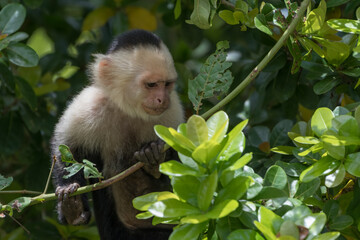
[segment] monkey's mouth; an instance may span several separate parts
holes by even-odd
[[[163,113],[167,108],[168,107],[160,107],[156,108],[148,107],[143,105],[143,108],[146,113],[150,115],[159,115]]]

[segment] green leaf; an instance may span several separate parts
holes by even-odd
[[[325,57],[325,53],[323,49],[317,44],[311,40],[307,38],[301,38],[299,37],[297,38],[299,41],[304,47],[306,49],[309,51],[313,50],[315,52],[321,57],[323,58]],[[306,64],[304,60],[301,64],[301,67],[305,67],[303,66],[308,64],[307,63]],[[308,65],[313,66],[317,64],[311,63]],[[320,69],[316,70],[319,71],[319,70]],[[320,65],[319,63],[318,65]],[[327,70],[328,72],[328,69]]]
[[[332,221],[330,225],[329,224],[330,229],[339,230],[343,230],[351,226],[354,222],[353,218],[351,216],[347,215],[341,215],[332,219]]]
[[[28,38],[29,35],[27,33],[23,32],[19,32],[15,33],[7,37],[6,39],[11,42],[19,42]]]
[[[283,201],[285,201],[288,196],[286,192],[283,190],[276,188],[267,186],[263,186],[261,190],[252,200],[263,200],[280,198],[285,200]],[[251,190],[251,188],[248,189]]]
[[[226,200],[221,201],[214,206],[206,215],[210,218],[213,219],[218,219],[226,216],[237,209],[239,205],[238,201],[230,199],[226,199]]]
[[[30,197],[20,197],[14,200],[7,204],[13,207],[12,208],[16,209],[19,213],[20,212],[28,206],[31,202],[32,198]]]
[[[284,221],[282,225],[281,224],[280,232],[279,232],[281,237],[285,236],[287,237],[290,236],[294,238],[295,239],[299,239],[299,235],[300,236],[298,227],[296,226],[294,222],[290,221]],[[283,238],[279,238],[281,239]]]
[[[156,202],[149,207],[148,210],[151,213],[155,216],[162,218],[175,218],[189,215],[194,214],[199,214],[200,210],[199,209],[194,207],[189,204],[183,202],[176,199],[167,199],[160,201]]]
[[[320,137],[322,141],[330,144],[334,146],[341,146],[356,145],[360,145],[360,138],[356,137],[349,136],[349,137],[340,136],[328,135],[324,135]]]
[[[351,112],[347,109],[343,107],[339,106],[337,106],[333,111],[333,112],[335,116],[336,117],[342,115],[349,115],[350,113]]]
[[[198,239],[198,237],[206,228],[208,224],[207,223],[195,224],[187,224],[181,225],[175,228],[174,229],[169,238],[169,240],[175,240],[194,239]]]
[[[242,131],[247,124],[248,120],[244,120],[232,129],[228,135],[228,140],[223,149],[219,155],[219,160],[221,161],[225,161],[231,158],[234,154],[238,153],[242,153],[245,147],[245,137]]]
[[[223,94],[227,92],[233,80],[233,77],[229,69],[232,63],[225,60],[227,55],[225,51],[224,44],[220,44],[218,49],[213,54],[209,56],[204,64],[201,68],[199,73],[193,80],[189,80],[189,90],[188,95],[193,105],[196,112],[200,110],[203,100],[212,97],[217,93]]]
[[[253,230],[249,229],[239,229],[232,232],[228,235],[227,240],[264,240],[261,236],[260,234]]]
[[[297,137],[293,140],[297,142],[297,143],[306,144],[311,144],[311,145],[320,143],[320,140],[319,139],[315,137],[308,136],[302,137],[304,136],[300,136],[298,137]]]
[[[342,115],[335,117],[332,122],[333,127],[336,129],[338,129],[338,134],[341,136],[352,136],[356,137],[360,136],[360,131],[359,126],[355,118],[351,116],[347,115]]]
[[[74,158],[72,153],[71,152],[69,147],[65,145],[61,144],[60,143],[59,147],[58,147],[61,154],[61,160],[62,162],[71,163],[77,163],[77,162]]]
[[[190,175],[186,175],[184,176],[176,177],[172,177],[171,180],[171,184],[175,193],[182,199],[191,204],[195,206],[197,206],[197,194],[199,190],[200,182],[196,177]]]
[[[15,83],[14,78],[12,73],[8,68],[8,67],[3,64],[0,63],[0,80],[4,82],[7,88],[12,92],[14,92],[15,88]]]
[[[319,95],[323,94],[328,92],[338,85],[341,81],[342,80],[331,77],[329,77],[324,79],[320,81],[319,81],[314,85],[313,89],[316,94]]]
[[[208,130],[208,139],[215,142],[221,142],[225,136],[226,133],[228,129],[229,119],[227,115],[224,111],[219,111],[211,116],[206,122]]]
[[[26,10],[24,6],[20,4],[16,3],[10,3],[12,4],[7,4],[0,12],[0,32],[3,34],[11,34],[15,32],[20,28],[24,21],[26,16]]]
[[[177,0],[175,5],[174,12],[174,18],[177,19],[178,19],[181,14],[182,10],[181,5],[181,0]]]
[[[200,186],[198,192],[197,199],[199,208],[203,211],[206,211],[209,207],[214,196],[215,191],[217,187],[218,180],[218,176],[217,171],[215,171],[203,180],[201,181]]]
[[[318,235],[313,238],[313,240],[334,240],[339,239],[337,238],[341,235],[340,234],[339,232],[328,232],[326,233],[325,233]]]
[[[335,66],[339,66],[347,59],[351,52],[350,46],[342,42],[336,42],[330,41],[326,39],[314,37],[314,39],[320,43],[325,49],[325,59],[331,64]]]
[[[10,61],[16,65],[24,67],[33,67],[37,65],[39,60],[38,56],[34,50],[26,45],[21,43],[14,43],[10,45],[4,50],[7,54]]]
[[[326,15],[326,2],[323,0],[321,0],[320,4],[319,4],[318,8],[317,8],[313,10],[308,14],[304,23],[304,27],[302,28],[302,32],[305,34],[311,34],[316,32],[320,30],[322,27],[324,23]]]
[[[188,119],[187,124],[187,132],[186,130],[187,135],[186,135],[188,139],[189,139],[193,142],[195,146],[199,146],[202,143],[208,140],[208,128],[204,119],[201,117],[197,115],[193,115]]]
[[[296,198],[305,199],[312,196],[319,188],[321,182],[319,178],[315,178],[315,179],[309,182],[301,182],[297,191],[295,195]]]
[[[254,21],[256,28],[265,33],[269,35],[272,35],[272,32],[269,26],[268,25],[264,14],[259,14],[255,17]]]
[[[330,200],[326,201],[323,208],[323,212],[326,214],[328,219],[332,219],[338,216],[339,211],[340,207],[339,202],[336,200]]]
[[[15,81],[20,91],[21,97],[23,97],[26,103],[30,106],[32,110],[35,110],[37,106],[37,99],[35,94],[32,88],[28,82],[23,79],[19,77],[17,77],[16,76]]]
[[[192,158],[198,163],[207,165],[207,166],[213,162],[217,157],[222,148],[222,145],[218,143],[211,141],[207,141],[202,144],[195,149],[192,154]]]
[[[177,151],[185,155],[190,157],[192,152],[195,148],[195,145],[187,138],[183,135],[177,132],[173,129],[165,127],[166,126],[156,125],[154,128],[155,132],[159,138],[160,138],[166,142],[166,143]]]
[[[284,189],[287,184],[287,176],[285,172],[280,166],[274,165],[267,170],[267,171],[264,178],[264,186],[269,186],[274,187],[280,189]]]
[[[309,234],[312,234],[310,235],[315,236],[319,234],[323,228],[326,222],[326,216],[325,214],[321,212],[322,213],[315,213],[310,215],[303,219],[303,221],[301,225],[309,229]]]
[[[82,29],[82,31],[87,31],[97,29],[104,25],[108,20],[108,19],[112,17],[115,13],[114,9],[107,7],[103,6],[92,11],[86,16],[83,22]]]
[[[346,173],[345,168],[343,164],[340,164],[340,165],[334,172],[330,174],[325,177],[325,183],[326,187],[331,188],[335,187],[341,184],[343,181],[345,177]]]
[[[74,164],[68,167],[65,167],[64,170],[65,170],[69,173],[65,175],[62,177],[65,179],[67,179],[73,176],[83,169],[84,165],[80,163],[74,163]]]
[[[315,134],[319,137],[326,131],[331,128],[332,124],[332,119],[334,118],[334,114],[333,113],[330,109],[326,108],[318,108],[312,117],[311,122],[311,128]]]
[[[327,3],[327,7],[330,8],[342,5],[350,1],[351,0],[328,0]]]
[[[271,151],[279,154],[286,155],[292,155],[293,148],[294,150],[295,148],[296,147],[288,146],[279,146],[277,147],[271,148]]]
[[[0,174],[0,191],[9,186],[13,181],[13,177],[10,177],[6,178]]]
[[[284,221],[281,217],[275,214],[275,213],[268,209],[262,206],[259,208],[259,212],[258,214],[260,222],[261,223],[265,225],[266,227],[271,229],[272,233],[278,233],[282,224]]]
[[[347,155],[344,163],[345,169],[351,174],[357,177],[360,177],[360,152],[356,152],[358,153],[354,153]]]
[[[229,199],[239,200],[246,192],[249,187],[251,182],[252,182],[251,178],[247,177],[240,176],[235,178],[229,183],[219,192],[217,197],[216,200],[217,203]]]
[[[232,25],[236,25],[240,23],[240,19],[236,17],[234,16],[236,16],[234,12],[229,10],[223,10],[219,12],[219,17],[223,19],[227,24]]]
[[[275,240],[277,239],[275,234],[274,233],[271,229],[270,227],[266,226],[264,226],[266,225],[259,222],[255,221],[254,220],[254,224],[260,232],[264,235],[267,240]]]
[[[210,7],[210,2],[207,0],[195,0],[194,3],[194,9],[190,17],[190,20],[185,21],[190,24],[194,24],[198,27],[202,29],[207,29],[211,27],[209,20],[211,11]]]
[[[147,211],[150,206],[154,203],[158,201],[160,201],[168,199],[175,199],[179,200],[178,196],[171,192],[165,192],[167,191],[163,192],[154,192],[144,195],[134,198],[132,202],[134,207],[135,208],[141,211]]]
[[[282,217],[285,221],[290,221],[296,224],[300,224],[298,223],[307,216],[313,213],[311,211],[307,206],[301,205],[299,206],[297,206],[290,210],[285,213]]]
[[[270,145],[273,146],[283,145],[287,143],[289,140],[289,138],[287,134],[291,129],[293,125],[292,121],[285,119],[276,124],[272,131],[271,130],[270,141]]]
[[[357,122],[359,127],[360,127],[360,106],[358,106],[355,111],[354,116]]]
[[[245,154],[233,164],[224,171],[224,172],[227,171],[235,171],[241,168],[247,164],[251,160],[253,155],[252,152],[251,153],[247,153]]]
[[[330,27],[336,30],[349,33],[360,34],[360,23],[358,20],[342,19],[330,19],[332,20],[328,20],[327,23]]]
[[[103,179],[104,177],[102,175],[95,166],[95,164],[85,159],[83,160],[84,166],[84,175],[85,179],[94,178]]]
[[[302,172],[299,179],[303,182],[309,182],[320,176],[329,174],[330,173],[340,166],[341,163],[342,162],[329,156],[327,156],[322,158],[314,164]]]
[[[160,165],[159,169],[161,173],[171,176],[182,176],[189,175],[196,176],[203,175],[195,169],[192,168],[179,162],[174,160],[172,160],[165,162],[160,164]]]

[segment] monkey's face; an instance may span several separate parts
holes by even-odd
[[[150,115],[160,115],[169,108],[170,102],[170,94],[173,88],[175,81],[174,79],[168,80],[163,80],[159,75],[151,73],[147,73],[143,75],[143,76],[140,82],[142,89],[143,89],[144,97],[141,105],[145,112]]]

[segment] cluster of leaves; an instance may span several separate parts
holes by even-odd
[[[201,107],[203,99],[208,99],[212,97],[217,93],[223,94],[227,92],[231,85],[233,80],[233,77],[229,69],[233,63],[226,61],[226,54],[225,50],[229,48],[229,44],[226,40],[221,42],[217,43],[217,48],[215,52],[209,56],[205,62],[202,66],[198,75],[193,79],[189,81],[189,87],[188,95],[190,100],[193,104],[196,113],[198,113]]]
[[[60,144],[62,145],[59,145],[59,150],[61,154],[61,161],[65,162],[67,166],[67,167],[63,168],[69,173],[63,176],[64,180],[65,179],[69,178],[74,175],[83,170],[84,178],[87,179],[91,178],[95,178],[99,179],[99,181],[104,178],[102,175],[95,166],[95,164],[85,159],[82,160],[82,163],[77,162],[74,158],[68,146],[64,145]]]
[[[252,153],[242,154],[245,146],[245,137],[242,131],[246,125],[247,121],[241,122],[226,134],[228,127],[228,116],[223,112],[218,112],[206,121],[195,114],[185,123],[180,125],[177,130],[161,126],[155,126],[156,134],[179,153],[180,161],[168,161],[160,165],[160,171],[170,177],[174,192],[154,192],[134,199],[133,204],[138,210],[145,211],[136,216],[141,219],[153,217],[153,224],[165,223],[177,225],[169,239],[196,239],[200,236],[210,239],[263,239],[260,233],[267,239],[316,239],[336,239],[339,235],[338,231],[321,234],[326,222],[326,215],[322,213],[313,213],[301,200],[314,195],[318,188],[309,187],[308,183],[294,184],[294,180],[290,181],[286,173],[280,166],[274,165],[267,170],[264,178],[254,172],[252,168],[246,165],[252,158]],[[270,209],[276,210],[275,214]]]

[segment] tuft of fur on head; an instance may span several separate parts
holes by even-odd
[[[177,79],[177,75],[171,54],[162,41],[159,48],[149,45],[140,45],[131,49],[120,49],[114,52],[104,55],[100,54],[96,54],[94,63],[89,68],[93,71],[90,73],[94,84],[103,90],[106,96],[114,103],[125,113],[132,117],[146,120],[150,120],[162,116],[152,116],[146,113],[141,106],[142,94],[144,93],[142,83],[138,80],[142,74],[151,73],[160,76],[164,81]],[[173,95],[177,93],[171,92],[170,99],[172,101]]]

